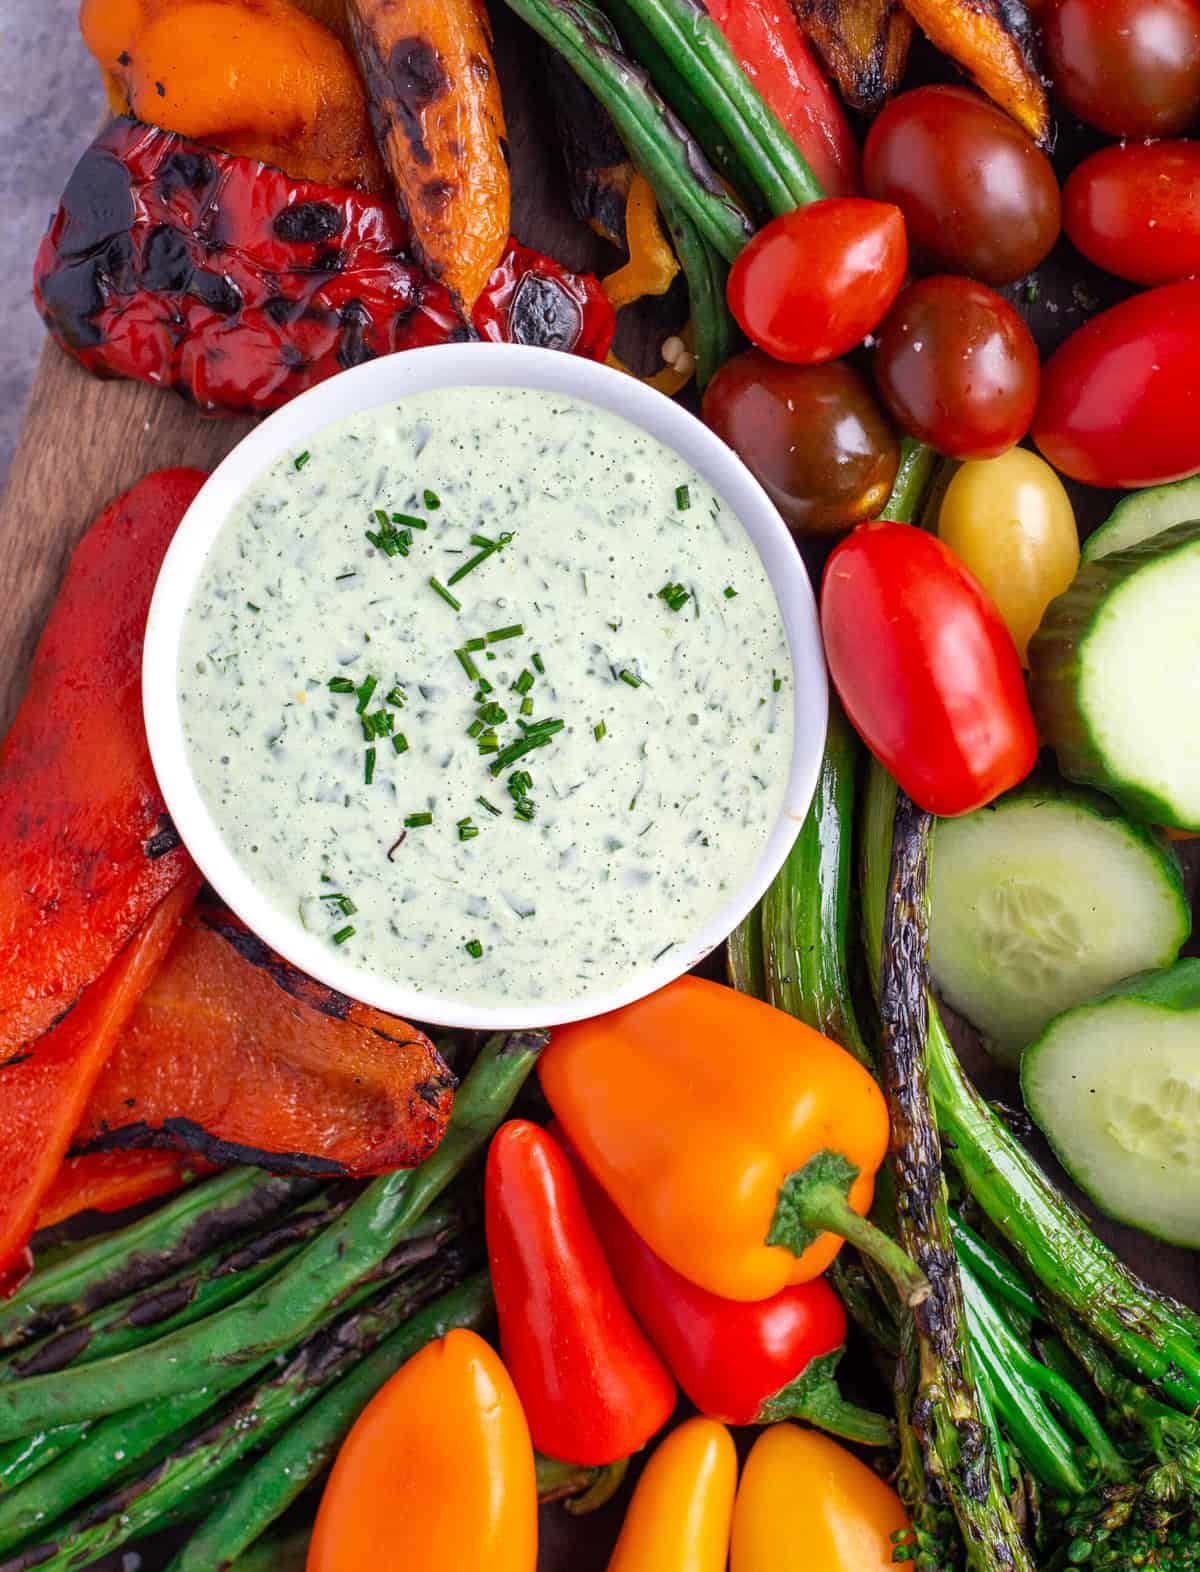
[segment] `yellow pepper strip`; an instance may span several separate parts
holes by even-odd
[[[629,260],[601,282],[615,310],[649,295],[658,296],[665,294],[680,270],[678,261],[660,226],[656,201],[651,187],[641,174],[636,174],[631,184],[626,204],[626,225]]]
[[[893,1547],[909,1530],[908,1517],[898,1495],[866,1465],[824,1434],[782,1423],[763,1432],[746,1461],[734,1511],[730,1572],[894,1572]]]
[[[607,1572],[725,1572],[733,1513],[737,1473],[736,1450],[727,1428],[711,1419],[693,1418],[676,1429],[659,1445],[640,1477]]]

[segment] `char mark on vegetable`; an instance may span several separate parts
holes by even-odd
[[[209,1133],[192,1119],[171,1116],[155,1126],[139,1121],[98,1134],[82,1149],[88,1153],[149,1148],[199,1153],[215,1163],[255,1166],[271,1172],[314,1177],[344,1177],[347,1172],[343,1165],[330,1159],[297,1152],[276,1152],[226,1140]]]
[[[145,843],[145,854],[148,859],[155,860],[165,855],[181,845],[181,838],[169,815],[159,814],[157,831]]]

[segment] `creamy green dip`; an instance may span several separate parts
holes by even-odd
[[[206,561],[185,620],[178,677],[189,762],[211,817],[240,865],[281,911],[366,971],[422,991],[493,1005],[574,1000],[618,985],[692,939],[749,875],[781,810],[793,743],[791,662],[775,597],[749,537],[727,506],[677,454],[618,416],[559,394],[512,388],[456,388],[419,395],[336,422],[265,470],[228,517]]]

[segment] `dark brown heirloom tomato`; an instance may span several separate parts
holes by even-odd
[[[1064,224],[1071,241],[1090,261],[1122,278],[1145,285],[1168,284],[1200,273],[1200,141],[1171,140],[1148,143],[1136,142],[1106,147],[1083,161],[1073,171],[1064,188]]]
[[[921,271],[953,270],[997,286],[1018,279],[1035,267],[1052,249],[1060,229],[1060,192],[1050,161],[1014,121],[973,90],[956,86],[927,86],[892,98],[872,124],[864,148],[864,180],[869,196],[899,206],[906,220],[912,262]]]
[[[749,350],[729,360],[711,380],[702,405],[704,419],[739,455],[766,490],[793,532],[800,535],[832,535],[879,513],[891,489],[900,460],[897,438],[862,379],[842,362],[806,367],[776,362],[758,350]]]
[[[901,295],[880,328],[874,366],[877,383],[888,410],[905,431],[955,459],[993,458],[1017,443],[1030,427],[1037,403],[1039,386],[1039,356],[1030,332],[1013,308],[991,289],[967,278],[938,274],[911,285]]]
[[[1091,126],[1115,136],[1164,137],[1183,131],[1200,111],[1200,0],[1048,0],[1042,19],[1044,47],[1055,94],[1070,111]]]

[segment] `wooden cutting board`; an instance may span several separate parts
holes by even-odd
[[[40,363],[0,515],[0,728],[7,728],[25,686],[33,649],[75,543],[104,505],[150,469],[175,465],[214,466],[254,424],[249,417],[204,417],[181,398],[141,384],[97,381],[48,342]],[[573,267],[608,271],[620,259],[570,213],[553,123],[540,88],[542,65],[529,37],[502,6],[496,4],[497,52],[513,154],[513,231],[522,240]],[[572,1519],[559,1506],[543,1509],[540,1572],[599,1572],[605,1565],[624,1510],[624,1493],[612,1506],[587,1519]],[[1157,1245],[1129,1229],[1101,1224],[1099,1230],[1128,1261],[1158,1286],[1200,1308],[1200,1255]],[[670,306],[623,323],[620,349],[629,363],[653,366]],[[1013,1079],[996,1071],[965,1032],[959,1045],[986,1094],[1020,1106]],[[146,1572],[165,1566],[170,1552],[150,1542],[138,1564]],[[108,1572],[117,1572],[124,1564],[120,1554],[99,1565]],[[1039,1153],[1060,1180],[1061,1176],[1043,1149]],[[1194,1177],[1180,1173],[1180,1183],[1195,1182]]]

